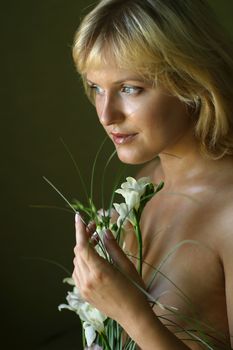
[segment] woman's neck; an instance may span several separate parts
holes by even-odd
[[[168,188],[176,188],[182,185],[189,184],[198,179],[203,179],[210,174],[216,173],[215,172],[218,161],[213,160],[205,158],[200,151],[200,149],[196,138],[191,134],[187,134],[183,139],[179,140],[176,145],[167,150],[163,152],[159,155],[160,159],[160,175]]]

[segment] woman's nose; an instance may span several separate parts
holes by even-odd
[[[124,113],[120,102],[117,97],[103,96],[97,105],[97,111],[100,122],[103,126],[107,126],[113,124],[115,124],[121,122],[124,118]]]

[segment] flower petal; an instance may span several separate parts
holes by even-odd
[[[94,328],[86,322],[84,322],[83,325],[84,330],[85,334],[86,342],[87,340],[87,345],[88,347],[91,346],[94,341],[96,337],[96,333]]]
[[[133,209],[138,209],[140,204],[140,198],[139,193],[133,190],[130,191],[130,190],[125,193],[125,200],[128,207],[128,210],[131,211]]]
[[[67,309],[71,311],[74,311],[73,308],[72,309],[69,305],[65,304],[61,304],[58,306],[58,310],[61,311],[63,309]]]
[[[74,281],[72,277],[68,277],[63,279],[63,283],[68,283],[70,285],[75,286],[75,285]]]

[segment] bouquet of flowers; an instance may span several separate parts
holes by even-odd
[[[107,211],[98,212],[93,202],[89,207],[85,207],[78,201],[73,204],[73,208],[77,211],[85,213],[90,219],[95,221],[96,225],[96,231],[95,235],[97,244],[95,246],[96,252],[111,263],[111,259],[104,247],[103,238],[105,229],[111,229],[119,245],[124,251],[124,241],[123,237],[124,227],[128,220],[134,229],[138,245],[138,264],[137,268],[140,275],[142,274],[142,239],[140,225],[140,219],[143,209],[148,201],[163,188],[163,182],[157,185],[153,184],[148,177],[144,177],[137,180],[132,177],[127,177],[125,182],[121,184],[121,187],[114,192],[123,196],[124,200],[122,203],[113,203],[113,207],[116,211],[118,215],[116,224],[111,222],[111,208]],[[63,304],[59,305],[59,310],[66,308],[77,313],[81,320],[84,332],[84,346],[91,347],[94,343],[100,346],[104,349],[122,349],[122,329],[116,322],[108,318],[82,298],[80,294],[77,286],[75,286],[72,278],[68,277],[63,280],[72,286],[73,290],[68,292],[67,299],[68,304]],[[135,348],[135,343],[130,339],[124,343],[124,348],[130,350]]]

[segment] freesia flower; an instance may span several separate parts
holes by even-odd
[[[87,342],[87,346],[90,347],[93,343],[96,337],[96,333],[94,328],[89,324],[87,323],[89,322],[84,322],[83,324],[84,334],[85,332],[85,337]]]
[[[107,258],[105,257],[109,255],[108,254],[105,249],[104,246],[103,242],[106,229],[105,227],[98,226],[97,225],[95,234],[96,233],[98,238],[98,242],[95,247],[95,249],[98,253],[98,254],[104,258]],[[112,228],[110,224],[110,228],[113,235],[116,239],[116,231],[113,229]]]
[[[125,223],[123,222],[127,219],[135,226],[136,224],[136,219],[134,211],[138,212],[138,218],[140,218],[140,213],[142,209],[146,203],[149,199],[147,197],[144,201],[143,197],[145,198],[148,193],[150,195],[154,193],[154,186],[151,182],[150,177],[143,177],[137,180],[132,177],[126,177],[127,182],[122,183],[121,188],[116,190],[115,192],[122,195],[125,199],[125,203],[117,204],[119,203],[113,203],[114,206],[119,215],[117,222],[117,226],[119,227]]]
[[[119,203],[113,203],[114,206],[116,210],[119,215],[118,219],[117,220],[117,226],[119,227],[124,226],[125,221],[126,219],[130,221],[134,226],[135,222],[135,219],[131,209],[129,209],[128,205],[125,203],[117,204]]]
[[[83,322],[83,326],[88,347],[92,345],[96,337],[96,332],[100,333],[104,331],[104,321],[108,318],[97,309],[87,302],[82,298],[78,289],[75,285],[72,292],[69,291],[66,299],[69,304],[62,304],[58,306],[59,312],[63,309],[67,309],[73,311],[78,314],[80,318]],[[74,285],[73,278],[67,278],[63,281],[73,285]]]
[[[104,237],[105,229],[104,229],[99,226],[97,226],[96,229],[96,233],[98,236],[99,243],[95,246],[95,250],[97,251],[100,256],[105,257],[104,250],[103,252],[102,245],[103,239]]]
[[[149,177],[143,177],[138,180],[137,180],[132,177],[127,177],[126,179],[127,181],[123,183],[122,182],[121,189],[117,189],[115,192],[120,194],[125,198],[125,202],[127,205],[129,211],[134,208],[135,210],[139,209],[141,197],[142,197],[146,190],[146,186],[151,183],[151,181]]]

